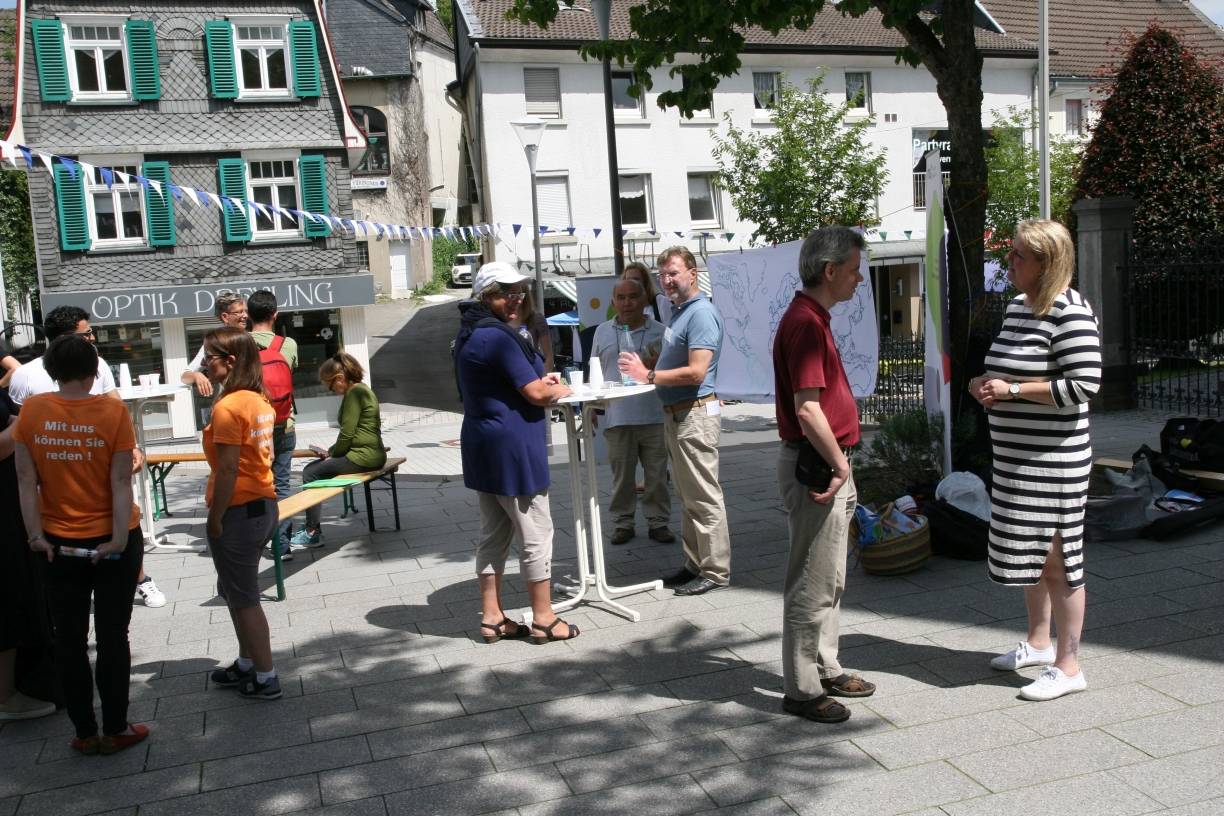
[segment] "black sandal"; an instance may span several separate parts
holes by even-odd
[[[786,713],[802,717],[818,723],[829,724],[842,723],[850,718],[850,709],[825,694],[811,700],[797,700],[784,696],[782,708]]]
[[[524,626],[504,616],[502,621],[496,624],[482,623],[480,625],[481,629],[486,629],[493,633],[492,635],[484,634],[483,638],[486,644],[492,644],[497,642],[502,639],[517,639],[527,637],[530,631]],[[513,624],[515,627],[512,634],[505,631],[504,628],[507,624]]]
[[[534,622],[531,625],[532,630],[538,630],[545,633],[543,636],[534,634],[531,635],[532,639],[538,646],[552,641],[562,641],[572,639],[578,637],[580,633],[579,629],[576,625],[568,624],[568,635],[564,637],[559,637],[555,635],[554,630],[557,625],[561,623],[566,623],[558,616],[551,624],[546,627]]]

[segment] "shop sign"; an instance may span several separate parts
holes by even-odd
[[[383,190],[387,189],[389,180],[388,177],[362,177],[356,176],[351,178],[351,189],[356,190]]]
[[[308,278],[298,278],[224,285],[204,285],[161,287],[125,290],[61,292],[42,292],[41,299],[44,312],[61,305],[77,306],[89,312],[91,324],[146,322],[172,318],[212,317],[215,298],[220,294],[234,292],[247,295],[264,289],[276,295],[280,311],[288,312],[374,304],[373,276],[368,274]]]

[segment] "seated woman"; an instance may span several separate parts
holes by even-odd
[[[94,345],[82,336],[70,334],[54,339],[43,358],[46,371],[59,385],[59,391],[30,397],[24,403],[14,434],[21,514],[30,548],[45,562],[44,578],[54,618],[56,670],[76,736],[71,747],[83,754],[111,754],[143,741],[150,734],[147,726],[127,722],[131,663],[128,632],[143,550],[139,511],[133,503],[131,478],[135,433],[127,410],[120,400],[90,393],[100,364]],[[96,645],[96,667],[91,671],[88,643],[91,605]],[[92,698],[96,682],[102,709],[102,731],[100,736]]]
[[[346,352],[341,352],[323,362],[319,372],[320,381],[335,393],[343,396],[339,414],[340,431],[334,445],[325,452],[317,448],[320,459],[307,465],[303,472],[303,483],[349,474],[379,470],[386,462],[386,452],[382,441],[379,402],[371,388],[363,383],[364,371],[359,362]],[[294,534],[290,541],[290,550],[322,547],[320,524],[322,505],[316,505],[306,510],[306,527]]]

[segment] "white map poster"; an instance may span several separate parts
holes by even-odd
[[[763,402],[774,398],[774,379],[772,361],[772,344],[779,322],[801,284],[798,272],[798,258],[802,241],[794,241],[774,247],[711,255],[708,260],[714,302],[724,319],[724,339],[718,366],[717,389],[721,397]],[[859,400],[874,393],[878,369],[879,339],[866,252],[860,270],[863,278],[851,300],[837,305],[832,311],[832,330],[855,398]]]

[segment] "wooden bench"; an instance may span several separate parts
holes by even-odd
[[[1212,471],[1181,468],[1180,473],[1197,479],[1205,486],[1218,491],[1224,491],[1224,473]],[[1104,457],[1094,460],[1093,470],[1099,472],[1105,470],[1129,471],[1133,464],[1131,460]]]
[[[356,480],[353,484],[340,487],[306,488],[278,501],[278,521],[284,521],[341,494],[345,494],[345,513],[353,506],[348,497],[353,487],[360,483],[364,489],[368,526],[371,532],[376,532],[372,502],[371,483],[382,482],[388,485],[392,498],[396,531],[401,529],[396,480],[397,469],[406,461],[403,457],[387,458],[383,467],[376,471],[348,474],[336,477]],[[273,547],[273,558],[278,600],[284,600],[286,596],[283,578],[283,568],[279,547]]]
[[[166,478],[176,465],[183,463],[195,463],[208,461],[203,451],[181,451],[183,452],[151,453],[146,455],[145,463],[149,470],[153,493],[153,507],[155,519],[171,515],[168,509],[165,485]],[[292,454],[294,458],[317,458],[317,454],[311,449],[295,449]]]

